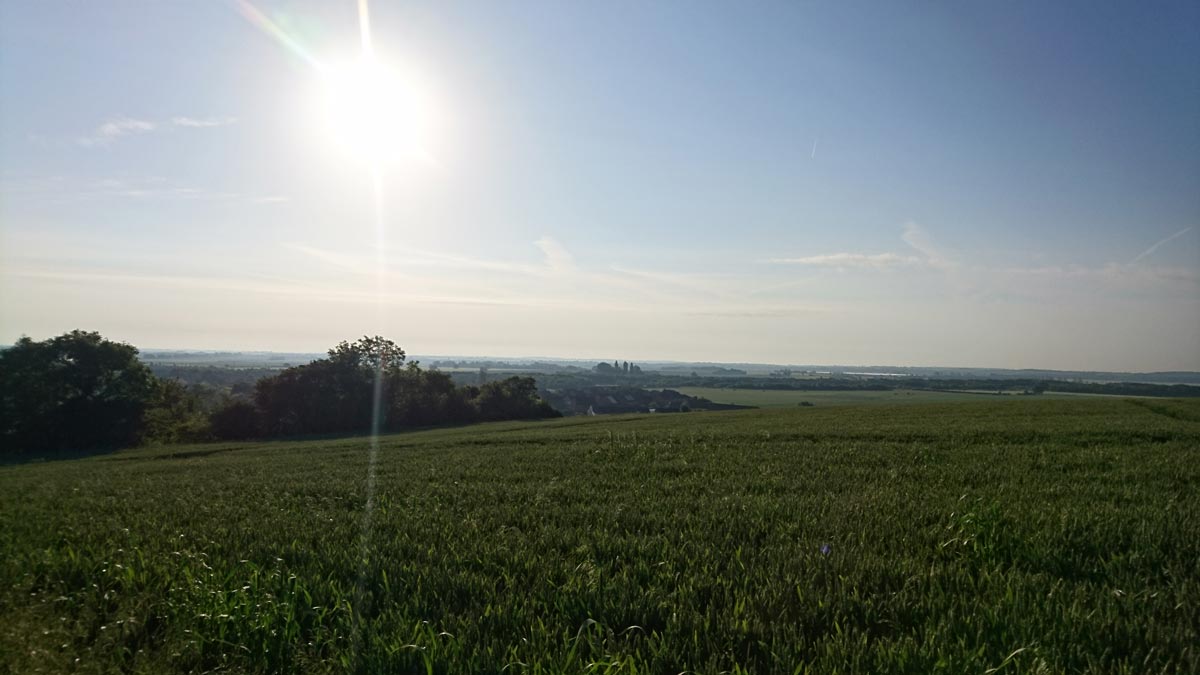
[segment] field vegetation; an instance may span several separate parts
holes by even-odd
[[[682,387],[678,391],[689,396],[704,398],[716,403],[760,407],[795,407],[808,402],[814,406],[823,405],[844,405],[929,403],[979,400],[980,396],[968,393],[899,389],[865,390],[810,390],[722,388],[716,387]]]
[[[509,422],[384,436],[375,447],[369,438],[148,447],[85,459],[0,466],[0,662],[11,672],[615,673],[1048,672],[1147,673],[1200,671],[1200,407],[1196,401],[977,399],[964,402],[776,409]]]

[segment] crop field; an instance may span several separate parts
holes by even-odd
[[[369,438],[151,448],[75,460],[0,466],[0,672],[27,673],[311,672],[316,673],[613,673],[1052,672],[1142,673],[1200,672],[1200,402],[975,397],[961,402],[775,409],[503,423],[386,436],[380,439],[373,474]]]
[[[989,397],[978,394],[912,390],[850,390],[846,391],[832,390],[778,390],[705,387],[679,387],[677,391],[690,396],[706,398],[715,403],[742,405],[758,407],[796,407],[802,402],[809,402],[815,406],[828,405],[841,405],[931,403],[959,401],[978,401]],[[990,397],[999,400],[999,395]]]

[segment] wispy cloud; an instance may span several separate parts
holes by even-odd
[[[839,252],[805,256],[773,258],[769,259],[769,263],[841,269],[842,270],[853,269],[882,270],[900,268],[928,267],[943,270],[948,270],[958,267],[958,263],[938,246],[925,229],[915,222],[910,221],[905,223],[901,237],[902,241],[921,255],[907,255],[895,252],[869,253],[847,252]]]
[[[1155,243],[1133,258],[1129,264],[1133,264],[1152,254],[1161,246],[1191,231],[1193,227],[1189,226]]]
[[[629,269],[618,265],[587,266],[579,264],[567,248],[549,236],[531,242],[533,248],[541,252],[544,259],[536,263],[498,258],[485,258],[405,247],[392,249],[385,256],[385,274],[389,284],[406,284],[438,298],[470,297],[481,302],[545,308],[577,309],[583,296],[590,307],[625,312],[666,313],[732,317],[796,316],[810,309],[774,299],[769,305],[751,297],[743,278]],[[330,251],[308,244],[292,243],[286,247],[338,272],[372,272],[377,262],[365,252]]]
[[[829,307],[803,306],[781,306],[773,308],[753,309],[742,310],[732,309],[697,310],[686,313],[691,316],[738,319],[771,319],[792,318],[835,313]]]
[[[156,124],[150,121],[126,117],[117,117],[100,124],[91,135],[77,139],[79,144],[88,147],[109,145],[122,136],[152,132],[157,128]]]
[[[959,264],[940,247],[936,245],[927,231],[920,224],[910,221],[905,223],[903,232],[901,236],[902,240],[912,248],[923,255],[926,261],[930,266],[941,269],[955,268]]]
[[[365,274],[372,270],[364,257],[323,249],[300,243],[291,242],[283,244],[285,248],[304,254],[341,270]]]
[[[961,256],[949,252],[921,225],[911,221],[904,224],[900,237],[913,251],[915,255],[892,252],[870,254],[849,252],[775,259],[769,262],[845,271],[914,270],[936,271],[945,290],[955,297],[974,302],[1006,301],[1033,302],[1076,301],[1102,293],[1109,298],[1179,297],[1194,293],[1200,282],[1200,270],[1193,268],[1138,264],[1161,247],[1191,231],[1193,227],[1183,229],[1153,244],[1128,263],[1110,262],[1098,265],[1067,264],[1028,266],[1000,266],[962,261]],[[755,293],[772,293],[808,283],[803,279],[761,289]],[[920,281],[912,280],[913,284],[928,284],[929,277]],[[925,293],[929,286],[920,286]]]
[[[15,180],[0,178],[0,193],[11,198],[44,203],[53,203],[121,199],[148,201],[167,201],[182,200],[215,202],[228,201],[241,201],[253,204],[273,205],[289,202],[291,198],[281,195],[258,195],[219,190],[199,186],[180,184],[162,176],[124,176],[94,179],[85,179],[75,176],[51,176],[47,177],[22,177]]]
[[[1061,284],[1073,281],[1082,282],[1084,289],[1094,289],[1104,284],[1114,288],[1131,288],[1174,284],[1193,285],[1200,284],[1200,270],[1183,267],[1137,266],[1132,263],[1119,263],[1111,262],[1103,265],[1091,266],[1073,264],[1036,267],[1018,267],[989,270],[994,276],[1011,280],[1024,279],[1041,284]]]
[[[238,199],[239,195],[235,193],[216,191],[198,187],[176,184],[167,179],[159,177],[146,177],[144,178],[112,178],[99,180],[79,190],[77,196],[84,198],[114,198],[159,199],[222,200]]]
[[[237,118],[229,116],[220,117],[195,118],[183,116],[176,116],[171,119],[171,123],[175,126],[181,127],[202,128],[222,126],[233,124],[237,122]]]
[[[895,253],[866,254],[841,252],[837,253],[791,258],[773,258],[770,262],[780,264],[789,264],[846,269],[851,268],[884,269],[903,266],[914,266],[922,264],[923,260],[914,256],[906,256]]]
[[[544,253],[547,267],[556,272],[567,272],[573,270],[575,266],[573,256],[557,241],[549,237],[544,236],[533,243]]]
[[[207,128],[225,126],[236,123],[237,118],[229,116],[206,117],[202,118],[183,116],[174,116],[166,123],[160,123],[155,121],[124,116],[119,116],[110,119],[99,125],[90,135],[78,138],[77,143],[85,147],[107,147],[122,137],[159,131],[168,127],[191,128]]]

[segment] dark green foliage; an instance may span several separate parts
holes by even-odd
[[[536,384],[534,378],[513,376],[506,379],[487,383],[480,388],[475,402],[480,418],[487,421],[511,419],[531,419],[561,416],[538,396]]]
[[[272,435],[350,433],[363,433],[370,430],[374,412],[374,389],[377,376],[386,382],[393,379],[402,371],[405,354],[401,348],[389,340],[377,336],[362,338],[354,343],[342,342],[328,351],[328,358],[316,360],[308,364],[285,369],[277,375],[260,380],[257,384],[254,398],[259,410],[264,433]]]
[[[137,359],[137,349],[129,345],[105,340],[97,332],[75,331],[40,342],[23,336],[13,347],[0,351],[0,451],[11,452],[73,451],[125,446],[139,441],[144,427],[144,415],[159,393],[157,382],[147,367]]]
[[[222,391],[231,391],[236,394],[245,394],[252,393],[254,383],[261,378],[277,374],[283,368],[212,366],[214,365],[184,365],[165,363],[156,363],[151,361],[147,364],[159,378],[177,380],[189,386],[204,385]]]
[[[213,437],[219,440],[241,440],[253,438],[261,435],[261,421],[257,408],[248,401],[232,399],[216,410],[209,417],[210,430]]]
[[[832,673],[1178,673],[1200,672],[1200,407],[1193,401],[1058,400],[1016,396],[1001,402],[824,407],[515,422],[384,436],[370,472],[371,440],[362,438],[296,443],[233,444],[134,450],[92,459],[0,468],[0,663],[13,672],[248,673]]]
[[[476,387],[456,387],[450,376],[438,371],[424,371],[415,363],[403,364],[405,352],[392,342],[377,337],[364,338],[353,344],[344,342],[329,351],[329,358],[284,370],[277,375],[258,381],[255,396],[263,431],[269,435],[351,433],[365,433],[371,430],[374,419],[377,385],[380,404],[380,428],[386,430],[472,422],[480,420],[523,419],[559,416],[554,410],[537,396],[536,385],[532,379],[514,377]]]
[[[211,436],[208,417],[205,412],[202,398],[179,381],[157,379],[155,396],[145,415],[143,435],[143,440],[154,443],[198,442],[208,440]]]

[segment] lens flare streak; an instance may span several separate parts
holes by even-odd
[[[323,71],[326,67],[317,59],[296,39],[247,0],[234,0],[235,6],[241,15],[253,25],[285,47],[294,54],[319,71]],[[359,4],[365,6],[365,0]]]
[[[373,513],[375,509],[376,476],[380,434],[385,422],[384,380],[388,365],[381,359],[377,362],[373,391],[371,426],[368,446],[364,512],[362,517],[359,568],[354,605],[355,624],[353,653],[356,660],[360,651],[363,631],[360,621],[365,609],[366,583],[370,566],[370,544],[372,537]],[[386,226],[383,191],[384,180],[381,157],[370,156],[370,164],[374,203],[374,220],[376,252],[376,334],[383,334],[385,287],[385,254]],[[322,75],[330,74],[330,68],[317,59],[297,40],[247,0],[234,0],[235,7],[248,21],[299,57]],[[358,0],[357,6],[359,17],[362,57],[365,63],[374,64],[374,56],[368,0]],[[381,111],[363,110],[362,114],[377,115]],[[374,99],[367,98],[371,106],[379,102]]]

